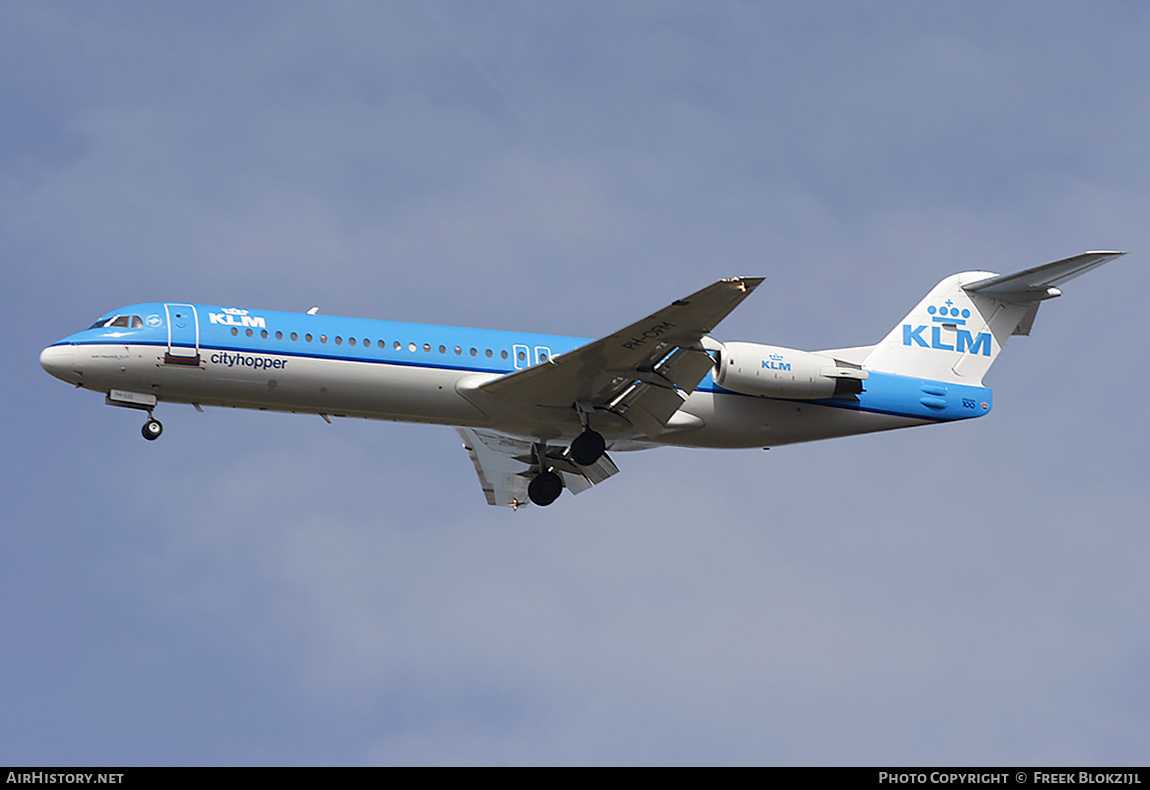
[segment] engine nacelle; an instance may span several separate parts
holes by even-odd
[[[839,397],[861,393],[868,372],[827,356],[786,348],[743,342],[725,343],[716,356],[716,366],[713,379],[721,387],[741,394],[790,399],[809,399]]]

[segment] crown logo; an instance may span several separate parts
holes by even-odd
[[[971,316],[971,311],[965,308],[961,309],[953,306],[952,300],[947,300],[945,304],[941,306],[928,306],[927,311],[932,317],[933,322],[958,325],[966,325],[966,320]]]
[[[784,359],[783,355],[777,354],[770,354],[769,357],[772,361],[781,361]]]

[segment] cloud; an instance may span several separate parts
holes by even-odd
[[[10,262],[3,338],[15,377],[4,395],[9,548],[3,569],[12,667],[0,750],[25,763],[124,761],[186,763],[1142,763],[1147,732],[1142,521],[1145,420],[1118,405],[1146,383],[1136,361],[1144,208],[1144,85],[1136,79],[1146,16],[1125,9],[764,7],[637,3],[602,9],[437,2],[398,9],[371,4],[68,8],[17,4],[0,10],[0,86],[10,120],[0,161],[0,250]],[[996,411],[974,423],[753,452],[665,450],[620,456],[621,475],[548,509],[488,509],[457,437],[450,429],[166,406],[163,441],[142,443],[136,417],[51,381],[34,365],[40,347],[121,303],[170,298],[458,324],[601,336],[721,275],[768,274],[767,285],[723,324],[718,336],[813,348],[872,343],[951,270],[1024,268],[1092,247],[1135,249],[1042,307],[1032,337],[1014,339],[991,375]]]

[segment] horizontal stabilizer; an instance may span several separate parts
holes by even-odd
[[[1024,270],[1013,274],[993,276],[962,286],[965,291],[989,296],[998,300],[1018,303],[1038,301],[1062,295],[1057,286],[1121,256],[1126,253],[1111,251],[1093,251],[1062,260]]]

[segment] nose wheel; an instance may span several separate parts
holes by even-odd
[[[152,442],[161,435],[163,428],[162,423],[150,416],[143,426],[141,431],[144,438]]]

